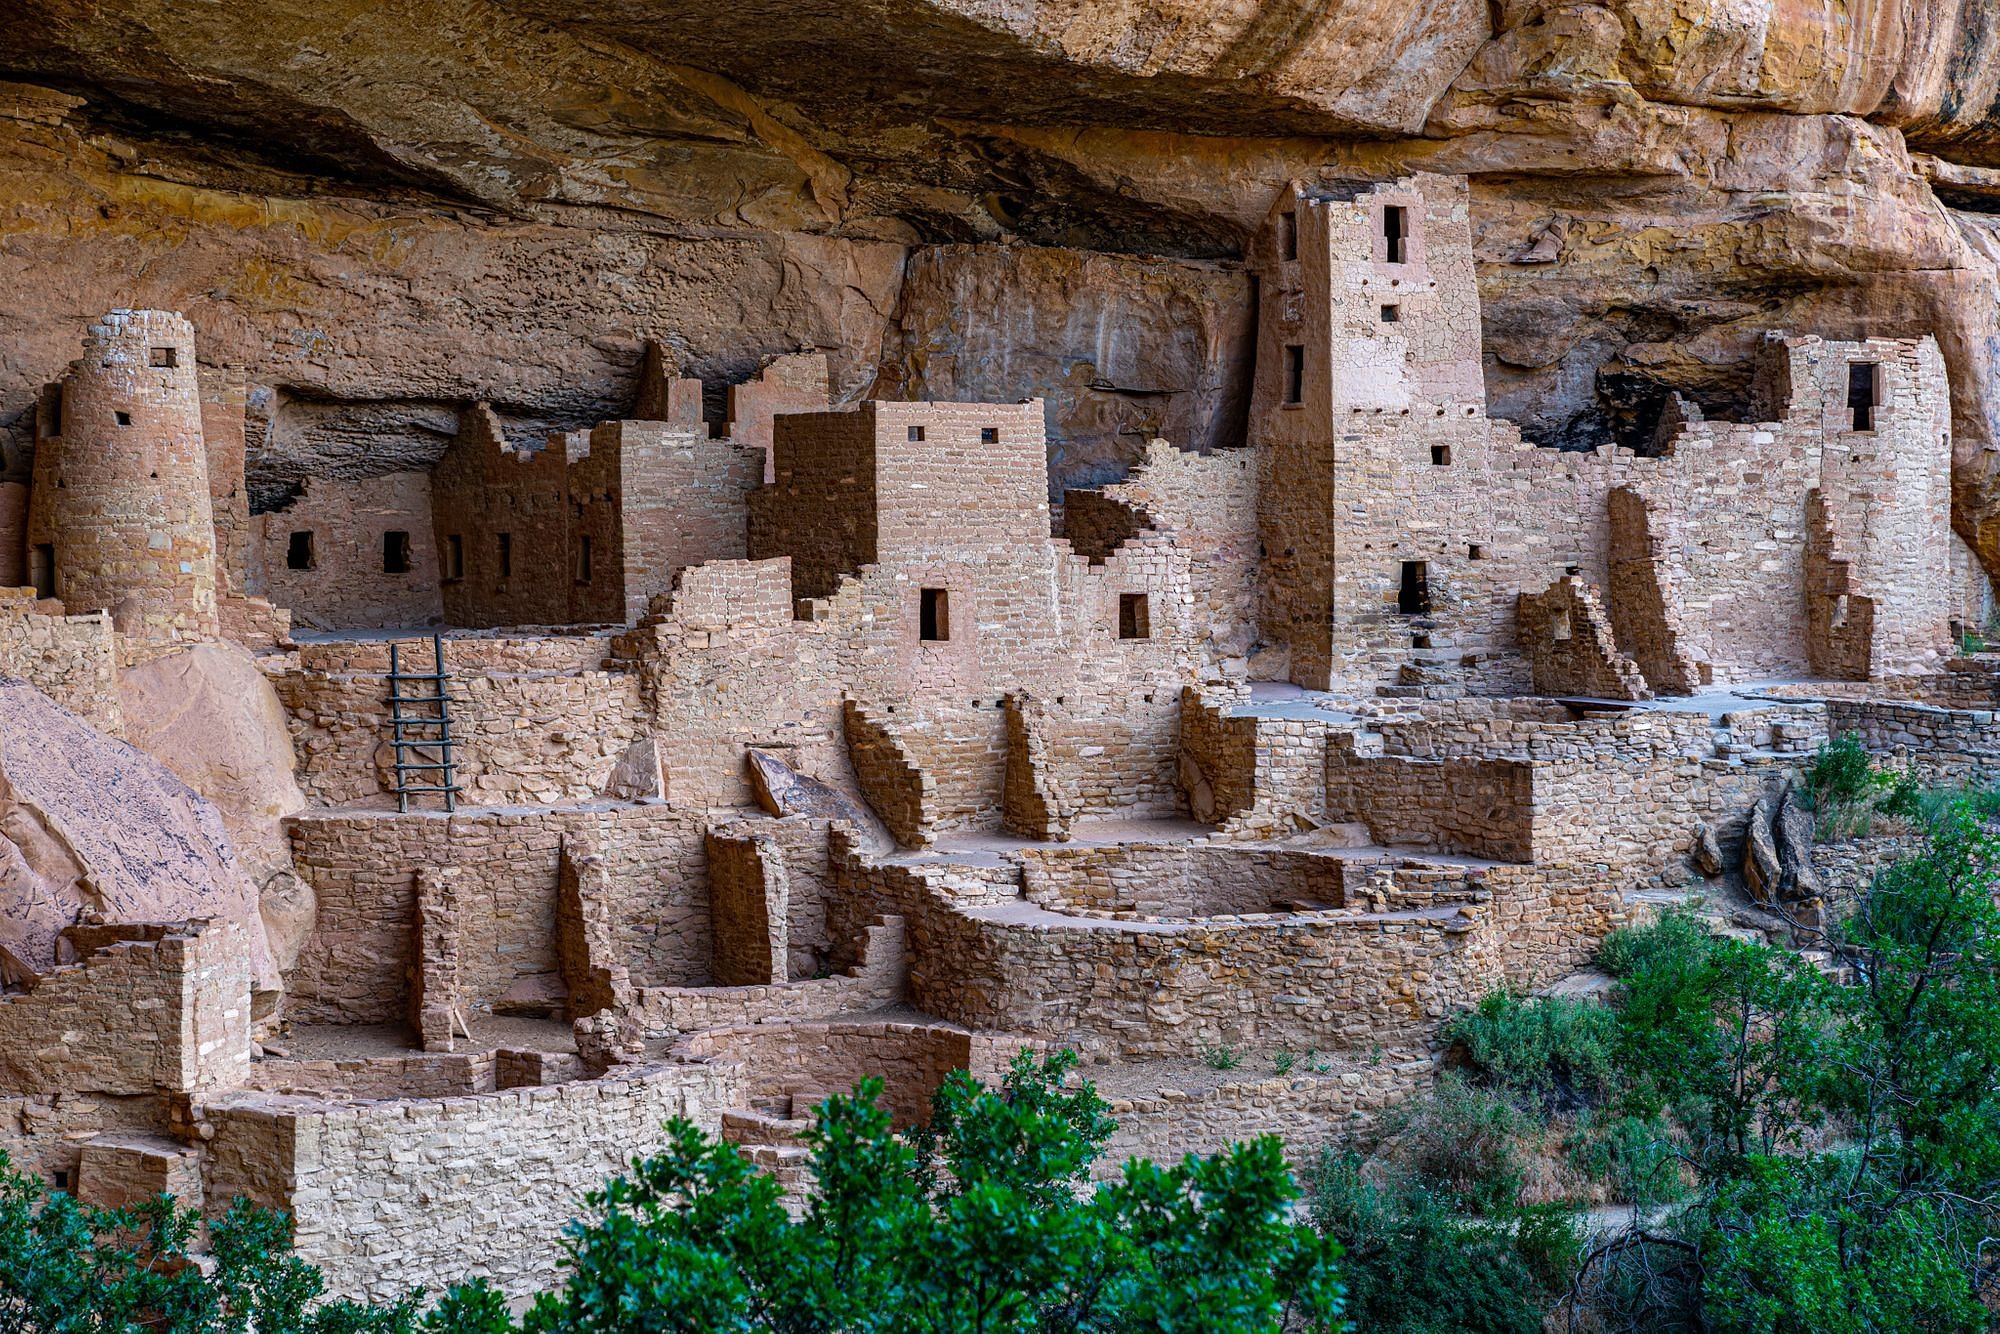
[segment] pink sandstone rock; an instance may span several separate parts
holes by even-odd
[[[227,918],[248,922],[257,989],[279,986],[258,914],[256,889],[236,859],[219,812],[152,757],[95,729],[20,680],[0,677],[0,969],[17,982],[31,979],[58,964],[58,934],[88,911],[113,924]]]
[[[129,741],[153,757],[216,808],[243,870],[258,888],[266,933],[280,969],[288,967],[312,925],[311,893],[294,874],[284,819],[307,804],[294,776],[296,761],[284,710],[273,688],[248,652],[228,643],[210,643],[128,668],[119,674],[118,689]]]

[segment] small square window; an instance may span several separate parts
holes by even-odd
[[[286,558],[286,568],[293,570],[312,570],[315,566],[314,533],[308,530],[294,531],[289,534]]]
[[[1468,545],[1468,559],[1473,560],[1483,560],[1485,555],[1483,545],[1476,543],[1472,543]]]
[[[911,442],[922,442],[926,439],[925,427],[915,425],[908,427],[907,439]]]
[[[116,424],[121,427],[128,427],[132,425],[132,416],[130,412],[124,411],[115,411],[114,416]]]
[[[1432,466],[1448,466],[1452,460],[1451,450],[1450,446],[1432,446],[1430,450]]]
[[[149,348],[149,361],[151,366],[158,368],[174,368],[178,366],[178,349],[172,346],[162,346]]]
[[[449,580],[459,580],[464,578],[464,548],[462,535],[453,534],[447,536],[445,554],[445,578]]]
[[[386,531],[383,536],[383,572],[390,574],[407,574],[412,569],[410,535],[407,531]]]
[[[1150,639],[1149,597],[1145,593],[1126,593],[1119,596],[1119,638],[1124,639]]]
[[[920,593],[919,639],[923,641],[943,642],[950,640],[950,628],[948,590],[940,588],[923,588]]]
[[[1000,436],[998,427],[983,427],[980,431],[980,440],[982,444],[995,444],[999,442]]]
[[[1380,321],[1384,323],[1395,323],[1400,321],[1400,309],[1397,304],[1389,303],[1380,306]]]

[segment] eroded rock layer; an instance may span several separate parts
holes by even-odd
[[[1993,569],[2000,561],[1989,311],[1999,291],[1988,213],[2000,191],[2000,31],[1987,0],[1895,0],[1847,12],[1794,3],[1288,3],[999,6],[979,0],[873,0],[860,4],[623,0],[582,8],[539,0],[181,6],[9,0],[0,111],[0,276],[17,296],[0,315],[0,435],[8,477],[26,476],[32,395],[68,361],[78,323],[119,304],[180,309],[204,331],[210,359],[244,364],[252,398],[251,487],[260,505],[279,504],[308,478],[365,478],[436,462],[464,404],[485,400],[522,439],[630,411],[647,338],[678,352],[684,373],[740,381],[769,353],[825,349],[838,393],[1048,399],[1057,485],[1118,476],[1156,429],[1192,446],[1240,442],[1252,297],[1238,261],[1272,191],[1292,177],[1390,178],[1412,168],[1470,174],[1494,406],[1551,446],[1645,441],[1670,389],[1721,412],[1743,406],[1753,337],[1775,326],[1844,338],[1938,336],[1953,378],[1958,455],[1956,524]]]

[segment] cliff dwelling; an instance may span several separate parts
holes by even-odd
[[[384,1301],[480,1273],[518,1299],[558,1281],[556,1242],[578,1199],[687,1116],[800,1194],[810,1106],[872,1074],[906,1126],[952,1069],[993,1075],[1020,1050],[1076,1050],[1119,1123],[1100,1174],[1276,1131],[1297,1154],[1335,1143],[1437,1079],[1440,1024],[1496,989],[1529,994],[1585,972],[1607,933],[1704,894],[1774,904],[1758,849],[1802,764],[1836,737],[1935,776],[1978,774],[2000,759],[2000,661],[1974,640],[1992,618],[1992,531],[1955,460],[1961,331],[1773,318],[1703,365],[1712,393],[1664,389],[1646,429],[1546,440],[1496,409],[1521,330],[1497,354],[1482,307],[1479,183],[1458,175],[1326,169],[1258,191],[1236,267],[1201,272],[1250,294],[1230,331],[1248,375],[1233,406],[1175,366],[1064,369],[1061,393],[956,395],[945,341],[860,376],[859,321],[820,318],[873,283],[867,257],[798,262],[742,303],[812,307],[816,334],[710,377],[683,373],[684,332],[603,319],[632,369],[615,411],[596,390],[530,411],[507,376],[315,399],[310,368],[367,361],[366,335],[297,317],[288,369],[245,362],[240,319],[209,301],[66,316],[13,430],[0,508],[0,1143],[15,1166],[96,1204],[169,1193],[212,1214],[240,1196],[286,1211],[333,1295]],[[1199,1073],[1215,1050],[1311,1054],[1294,1072]],[[369,245],[418,244],[377,218]]]

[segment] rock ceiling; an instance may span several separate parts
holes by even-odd
[[[0,442],[19,473],[31,394],[70,358],[81,322],[117,304],[179,307],[197,322],[207,359],[244,362],[256,387],[253,477],[266,498],[307,475],[363,476],[434,459],[465,401],[487,400],[523,433],[627,410],[644,339],[666,340],[692,374],[738,379],[773,351],[825,347],[844,392],[1049,399],[1058,479],[1086,483],[1118,473],[1149,431],[1202,447],[1239,435],[1252,303],[1239,247],[1282,181],[1301,176],[1382,176],[1414,166],[1472,176],[1493,407],[1548,444],[1641,438],[1668,386],[1725,413],[1742,405],[1747,348],[1769,327],[1846,337],[1937,332],[1954,376],[1959,528],[2000,569],[1994,325],[2000,168],[2000,1],[1888,0],[1862,7],[1797,0],[1445,0],[1422,6],[1378,0],[730,0],[398,0],[0,1],[0,281]]]

